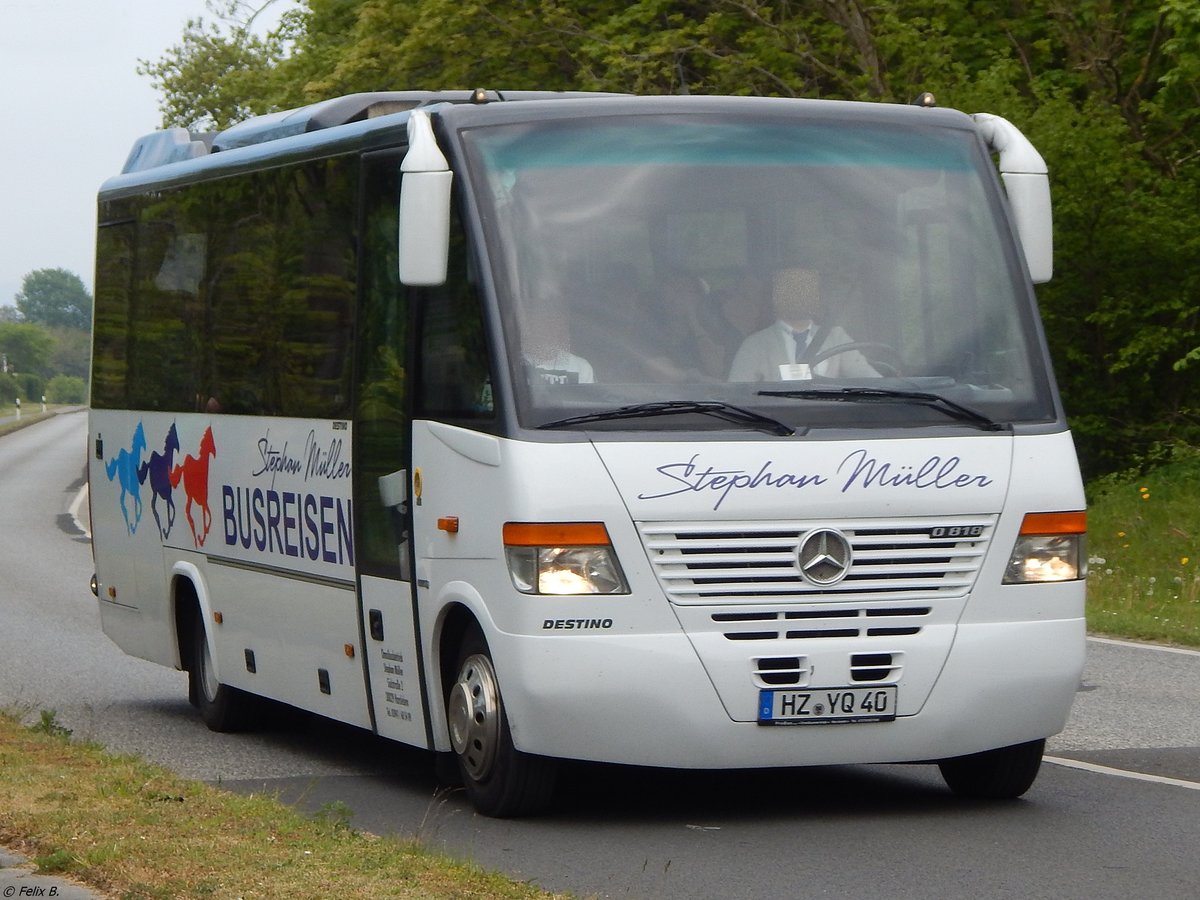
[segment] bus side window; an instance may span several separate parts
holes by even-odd
[[[443,285],[414,292],[414,296],[420,297],[417,315],[420,386],[417,396],[417,413],[432,417],[456,419],[491,419],[494,412],[491,391],[491,366],[476,279],[471,277],[465,235],[456,211],[451,217],[450,260],[447,279]]]
[[[208,235],[206,282],[212,354],[199,393],[217,398],[224,413],[340,419],[349,413],[350,352],[355,306],[357,158],[344,156],[270,169],[241,178],[222,179],[193,188],[207,213]]]
[[[133,287],[136,234],[133,219],[103,225],[98,229],[97,252],[96,294],[91,398],[93,407],[103,409],[120,409],[129,407],[128,367],[129,353],[129,308]]]

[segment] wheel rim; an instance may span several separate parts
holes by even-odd
[[[501,712],[497,680],[490,659],[481,653],[466,658],[451,690],[448,702],[449,731],[453,747],[468,775],[476,781],[484,780],[490,772],[495,758],[500,730],[499,725]]]

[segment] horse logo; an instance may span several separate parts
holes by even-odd
[[[121,492],[120,497],[120,505],[129,534],[134,534],[140,521],[143,506],[140,495],[140,482],[138,471],[142,455],[147,447],[143,424],[139,421],[134,432],[130,449],[122,448],[114,459],[106,463],[106,473],[110,482],[119,476]],[[127,495],[133,499],[133,518],[131,522],[129,508],[126,501]]]
[[[180,449],[180,445],[175,424],[173,422],[167,434],[163,452],[152,451],[148,461],[142,463],[138,471],[138,482],[144,484],[148,476],[152,493],[151,508],[160,533],[164,540],[168,537],[175,517],[175,505],[172,492],[171,470],[174,463],[174,454]],[[160,497],[165,503],[166,526],[164,526],[156,507]]]
[[[203,545],[211,526],[212,516],[208,501],[209,460],[217,455],[211,425],[203,433],[197,456],[186,455],[181,464],[170,470],[170,484],[172,488],[178,487],[182,480],[187,497],[185,508],[185,514],[192,532],[195,544],[198,548]],[[193,503],[200,507],[202,529],[198,532],[192,514]]]

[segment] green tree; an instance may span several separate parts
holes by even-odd
[[[236,0],[209,0],[205,5],[216,21],[199,18],[188,20],[180,43],[172,47],[157,61],[139,60],[138,73],[147,76],[163,96],[160,105],[164,126],[188,128],[193,131],[220,130],[252,115],[268,111],[272,104],[270,71],[285,55],[295,16],[287,13],[280,27],[262,38],[252,30],[255,17],[274,1],[268,0],[256,9]]]
[[[79,276],[62,268],[34,270],[24,277],[21,290],[15,297],[16,306],[21,313],[24,321],[54,327],[74,328],[86,331],[91,328],[92,298]]]
[[[1013,43],[1003,58],[1009,87],[995,109],[1020,123],[1048,160],[1055,200],[1056,278],[1040,290],[1048,336],[1085,469],[1094,475],[1152,457],[1162,445],[1177,441],[1200,442],[1200,370],[1190,366],[1200,332],[1200,118],[1200,8],[1195,3],[1153,0],[1118,3],[1108,0],[1033,0],[1001,20]]]
[[[4,356],[9,374],[14,371],[20,374],[24,373],[45,374],[54,345],[54,340],[48,330],[41,325],[30,323],[0,323],[0,353]]]

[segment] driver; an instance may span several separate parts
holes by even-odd
[[[788,381],[809,379],[816,375],[835,378],[878,377],[879,373],[857,349],[830,353],[840,346],[852,343],[852,338],[839,326],[817,325],[820,308],[820,281],[817,271],[795,267],[777,271],[772,284],[771,301],[777,320],[771,325],[746,337],[736,353],[730,369],[729,380],[736,382]]]

